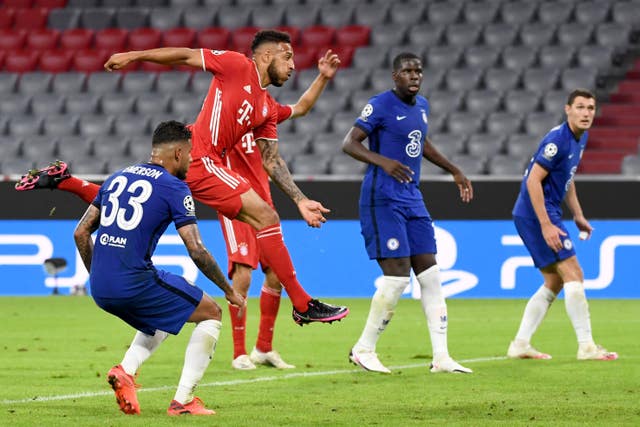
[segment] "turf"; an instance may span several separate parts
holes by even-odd
[[[105,426],[160,426],[177,425],[276,426],[299,425],[309,426],[504,425],[638,425],[640,418],[640,345],[638,340],[640,300],[594,300],[590,302],[595,339],[622,356],[616,362],[579,362],[575,360],[576,349],[575,336],[560,300],[554,305],[534,339],[534,346],[553,355],[552,361],[506,360],[504,355],[522,314],[525,300],[472,300],[454,299],[449,301],[449,344],[452,355],[474,370],[474,375],[430,374],[427,366],[430,359],[430,346],[425,321],[417,301],[401,300],[396,315],[377,346],[381,361],[393,370],[391,375],[367,373],[346,362],[349,349],[358,337],[368,310],[368,299],[331,300],[351,306],[351,316],[339,323],[298,327],[291,321],[289,300],[284,300],[276,329],[275,345],[287,362],[297,365],[296,370],[282,371],[264,367],[248,372],[237,372],[230,367],[232,349],[230,327],[225,312],[224,329],[213,360],[196,394],[219,413],[213,417],[168,418],[165,413],[181,371],[184,349],[192,328],[189,324],[178,337],[171,337],[142,368],[138,380],[144,387],[138,392],[143,414],[130,417],[120,413],[104,377],[109,368],[120,361],[134,332],[120,321],[100,311],[89,297],[62,297],[0,298],[3,328],[0,338],[0,385],[0,424],[15,426]],[[255,340],[258,319],[256,299],[249,302],[248,351]]]

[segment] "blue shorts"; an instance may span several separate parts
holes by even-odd
[[[552,223],[563,231],[568,234],[562,237],[563,248],[558,252],[556,252],[548,246],[542,234],[540,222],[536,219],[514,216],[514,222],[517,230],[532,258],[536,267],[540,269],[576,255],[573,243],[568,232],[560,218],[551,218]]]
[[[435,254],[437,251],[433,223],[424,205],[420,206],[360,206],[360,213],[361,233],[364,238],[366,249],[370,259],[401,258],[422,254]]]
[[[203,291],[180,276],[159,270],[158,275],[153,279],[141,284],[136,284],[136,288],[141,291],[132,297],[93,297],[97,305],[104,310],[118,317],[134,328],[148,335],[154,335],[156,330],[159,330],[176,335],[187,321],[203,297]]]

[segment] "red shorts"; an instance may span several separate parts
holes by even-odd
[[[258,268],[258,262],[264,266],[264,260],[261,259],[256,237],[256,230],[250,225],[238,220],[232,220],[219,214],[218,217],[220,222],[226,245],[228,261],[228,276],[231,280],[234,268],[234,264],[241,264],[249,266],[254,270]]]
[[[224,166],[219,160],[204,157],[193,161],[188,171],[186,181],[195,199],[214,209],[228,218],[236,218],[242,207],[241,195],[252,189],[247,180],[237,173]]]

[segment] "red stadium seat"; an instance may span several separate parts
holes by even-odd
[[[67,50],[57,49],[55,50],[47,50],[41,54],[38,68],[42,71],[54,73],[57,73],[69,71],[73,56],[73,52]]]
[[[359,25],[350,25],[341,28],[336,31],[336,45],[355,47],[367,45],[369,44],[370,27]]]
[[[35,0],[33,6],[34,7],[44,8],[49,9],[62,8],[66,6],[67,2],[67,0]]]
[[[68,49],[74,50],[87,49],[92,45],[94,34],[93,30],[82,28],[72,28],[64,31],[61,35],[60,39],[60,43],[61,47]]]
[[[298,27],[288,26],[280,26],[276,28],[279,31],[285,32],[289,34],[291,38],[292,46],[298,46],[300,43],[300,30]]]
[[[95,33],[95,47],[98,49],[105,49],[113,52],[124,51],[128,34],[127,30],[120,28],[106,28]]]
[[[15,15],[14,26],[19,29],[30,30],[42,28],[46,28],[49,11],[50,10],[42,8],[35,8],[31,9],[17,9]]]
[[[73,59],[73,67],[76,71],[85,72],[95,72],[104,71],[104,64],[109,55],[106,50],[87,49],[86,49],[75,52]]]
[[[2,6],[8,8],[31,8],[33,5],[33,0],[4,0]]]
[[[311,46],[300,46],[294,50],[294,61],[296,70],[301,70],[309,68],[315,66],[319,57],[318,55],[318,51],[315,47]]]
[[[335,29],[331,27],[320,25],[316,25],[307,28],[302,31],[301,37],[301,41],[302,45],[313,46],[319,46],[332,45],[334,39],[335,33]]]
[[[205,28],[199,31],[197,37],[197,44],[199,47],[217,50],[226,50],[228,47],[230,39],[230,32],[228,29],[220,27],[208,27],[210,28]]]
[[[14,9],[2,7],[1,9],[0,7],[0,29],[10,28],[14,27],[13,26],[15,11]]]
[[[353,57],[356,48],[350,46],[334,45],[332,46],[327,46],[321,47],[317,50],[317,54],[318,58],[323,56],[328,49],[331,49],[333,53],[337,54],[340,60],[340,68],[345,68],[350,67]],[[294,54],[294,60],[296,59]]]
[[[169,47],[192,47],[196,36],[196,31],[190,28],[180,27],[181,28],[176,28],[163,32],[163,45]]]
[[[60,32],[54,29],[43,28],[30,31],[27,36],[26,41],[26,45],[28,48],[42,50],[49,49],[53,49],[57,47],[58,41],[60,37]]]
[[[258,27],[243,27],[233,30],[231,37],[230,49],[235,50],[239,52],[246,53],[250,51],[251,44],[256,33],[260,30]]]
[[[160,47],[161,45],[162,32],[157,29],[144,27],[146,28],[139,28],[129,31],[128,48],[132,50],[145,50]]]
[[[25,72],[34,71],[38,62],[40,53],[38,51],[21,49],[22,50],[13,50],[7,52],[5,60],[5,71],[12,72]]]
[[[26,36],[27,34],[25,30],[4,29],[0,29],[0,50],[22,49],[25,45]]]

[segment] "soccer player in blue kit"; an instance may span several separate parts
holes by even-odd
[[[587,142],[588,130],[592,124],[596,109],[595,95],[584,89],[576,89],[569,94],[565,109],[567,120],[549,131],[543,138],[524,175],[520,191],[513,210],[514,223],[536,266],[543,275],[544,283],[528,301],[516,337],[510,344],[507,355],[511,358],[551,359],[550,355],[540,352],[530,345],[530,340],[559,292],[564,289],[566,310],[576,333],[578,344],[577,359],[582,360],[614,360],[618,358],[617,353],[610,352],[595,343],[592,337],[590,317],[583,281],[583,272],[576,256],[574,245],[568,232],[562,221],[562,201],[566,200],[582,239],[589,238],[593,229],[585,217],[577,196],[574,178]]]
[[[419,186],[419,180],[422,157],[450,173],[459,189],[462,202],[469,202],[473,196],[472,184],[459,169],[438,152],[427,136],[429,107],[427,100],[418,94],[423,77],[421,61],[414,53],[401,53],[394,58],[392,77],[396,87],[372,97],[344,139],[343,151],[356,159],[369,164],[362,184],[359,204],[362,233],[370,259],[376,259],[383,272],[383,281],[374,294],[364,330],[349,354],[349,359],[366,370],[384,373],[391,373],[377,358],[376,343],[391,319],[398,301],[410,280],[412,268],[421,287],[421,303],[427,320],[433,351],[432,372],[472,373],[449,356],[447,341],[447,309],[441,286],[439,268],[436,262],[436,244],[432,220],[426,208]],[[362,144],[367,137],[370,143],[368,149]]]
[[[138,331],[121,363],[109,371],[108,380],[114,390],[120,409],[127,414],[140,414],[140,408],[137,398],[134,376],[144,361],[149,358],[169,334],[178,334],[186,322],[196,323],[186,350],[183,370],[175,396],[167,411],[169,415],[210,415],[216,413],[206,408],[200,399],[192,395],[193,391],[202,377],[213,355],[221,326],[221,310],[217,303],[199,288],[182,277],[154,268],[151,257],[161,236],[172,221],[184,243],[190,256],[198,268],[223,291],[229,303],[240,307],[244,306],[244,298],[230,287],[215,260],[203,244],[196,221],[194,204],[190,190],[184,182],[191,160],[191,132],[181,123],[170,121],[159,124],[153,133],[150,163],[134,165],[117,172],[108,178],[78,224],[74,233],[75,244],[90,275],[91,294],[97,305],[104,310],[120,318]],[[95,247],[90,235],[97,230]]]

